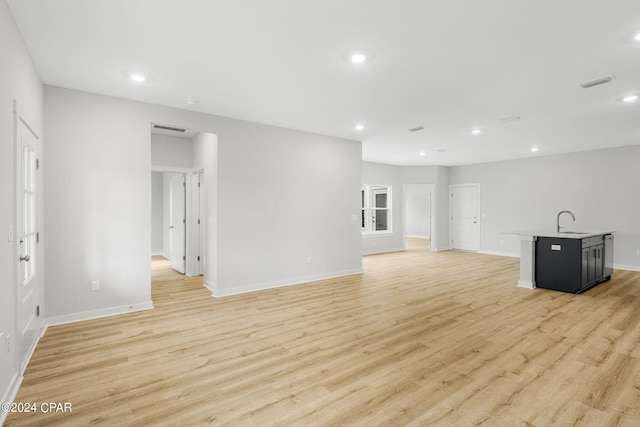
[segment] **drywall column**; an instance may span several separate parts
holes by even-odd
[[[437,200],[436,209],[437,220],[436,222],[437,226],[435,230],[432,230],[431,243],[431,249],[435,251],[440,250],[446,250],[450,248],[449,243],[449,167],[439,166],[437,168],[437,180],[435,196]]]
[[[202,198],[199,202],[205,206],[204,210],[205,218],[201,218],[201,224],[204,228],[205,241],[203,247],[201,270],[204,272],[204,285],[213,292],[215,290],[217,282],[217,266],[218,262],[217,249],[218,222],[217,217],[217,204],[218,198],[217,189],[218,171],[217,162],[218,164],[217,136],[211,133],[201,132],[193,140],[194,144],[193,151],[194,155],[193,168],[196,171],[202,171],[203,179],[201,183],[204,189],[201,193]]]

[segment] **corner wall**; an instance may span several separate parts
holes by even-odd
[[[71,90],[47,86],[45,90],[45,128],[48,140],[47,196],[47,226],[52,232],[47,249],[48,284],[47,299],[54,323],[150,307],[150,265],[149,261],[151,194],[150,122],[170,123],[215,134],[218,144],[210,160],[218,168],[206,185],[208,205],[207,231],[218,233],[207,253],[207,279],[216,296],[220,296],[362,272],[359,222],[350,218],[359,214],[361,144],[357,142]],[[91,280],[101,280],[101,292],[91,292]]]
[[[40,145],[46,144],[43,137],[42,124],[43,117],[42,96],[43,87],[33,63],[5,1],[0,1],[0,54],[3,60],[0,69],[0,296],[0,402],[11,401],[21,375],[16,359],[15,291],[16,283],[15,263],[17,250],[13,233],[16,228],[15,207],[15,179],[14,122],[13,103],[16,99],[20,113],[26,116],[34,129],[40,137]],[[40,265],[37,272],[41,278],[39,292],[43,300],[44,269]],[[41,226],[42,238],[38,253],[41,254],[46,236]],[[6,414],[0,411],[0,425]],[[10,342],[7,348],[7,337]]]

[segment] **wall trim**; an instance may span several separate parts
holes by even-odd
[[[520,258],[520,255],[517,253],[507,252],[497,251],[485,250],[481,250],[476,253],[491,255],[502,256],[507,257]]]
[[[18,372],[14,373],[13,377],[9,383],[9,387],[8,388],[0,400],[0,403],[13,403],[24,379],[24,373],[38,345],[40,340],[44,335],[47,329],[47,324],[43,322],[40,325],[40,332],[34,344],[27,355],[27,356],[20,367]],[[3,425],[8,413],[0,410],[0,426]]]
[[[391,248],[385,248],[378,250],[372,249],[374,250],[364,250],[362,253],[363,256],[370,255],[381,254],[386,253],[397,252],[406,250],[406,248],[404,247],[393,247]]]
[[[9,387],[5,393],[0,400],[0,403],[9,402],[7,403],[12,403],[17,395],[24,378],[23,375],[18,375],[18,373],[14,373],[13,377],[9,383]],[[0,411],[0,426],[4,425],[8,412]]]
[[[640,266],[628,265],[619,264],[615,264],[613,265],[614,269],[624,270],[635,271],[640,271]]]
[[[212,288],[210,283],[205,282],[205,286],[212,291],[212,296],[216,298],[270,289],[301,284],[322,280],[330,279],[359,274],[361,274],[365,271],[361,268],[348,270],[309,276],[303,276],[285,280],[259,283],[228,289],[221,290],[216,287]]]
[[[89,320],[118,315],[147,310],[154,308],[152,301],[151,301],[129,305],[112,307],[108,308],[58,316],[50,317],[46,318],[47,326],[51,326],[82,321]]]

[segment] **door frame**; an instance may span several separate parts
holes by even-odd
[[[403,207],[404,211],[403,226],[403,245],[406,246],[407,230],[406,218],[407,214],[407,190],[410,188],[426,189],[429,197],[429,210],[430,222],[429,220],[430,231],[429,246],[431,251],[437,251],[437,225],[436,205],[437,201],[436,194],[436,184],[403,184]]]
[[[481,185],[480,183],[469,183],[467,184],[453,184],[449,185],[449,242],[451,249],[457,249],[452,246],[452,238],[453,228],[451,223],[452,221],[452,212],[451,205],[452,193],[453,189],[458,188],[467,187],[474,188],[476,192],[476,211],[474,212],[477,223],[476,227],[474,232],[475,246],[471,251],[475,252],[479,252],[480,248],[481,226],[481,218],[480,214],[481,208],[481,199],[480,201],[481,193],[480,191]]]
[[[42,205],[43,182],[40,171],[41,145],[39,136],[31,125],[32,121],[19,109],[17,100],[13,100],[14,126],[14,180],[13,184],[14,190],[14,212],[13,229],[11,235],[13,241],[14,263],[12,286],[14,290],[14,335],[13,345],[16,364],[22,374],[25,370],[38,342],[45,330],[44,319],[44,305],[42,299],[44,292],[42,277],[43,247],[40,241],[40,232],[43,228]],[[22,281],[20,277],[21,263],[20,259],[21,253],[20,235],[22,227],[19,225],[22,201],[21,192],[23,191],[21,187],[23,167],[20,160],[21,156],[20,122],[34,138],[35,166],[35,206],[34,210],[35,216],[34,223],[36,235],[36,241],[32,255],[35,255],[34,278],[34,285],[36,313],[34,318],[35,326],[35,337],[33,342],[24,354],[24,358],[20,357],[23,353],[22,348],[20,325],[21,325],[22,307],[20,299],[21,294],[19,288]]]
[[[201,170],[194,170],[190,168],[166,167],[160,166],[151,166],[150,173],[154,172],[169,173],[182,173],[185,177],[185,192],[186,210],[185,217],[186,221],[185,228],[185,276],[197,276],[203,274],[204,270],[202,261],[198,264],[196,260],[198,256],[203,260],[203,254],[200,253],[200,243],[199,239],[195,239],[193,230],[197,225],[197,221],[201,213],[195,209],[195,198],[200,196],[199,192],[193,190],[197,188],[198,174]],[[203,239],[206,237],[200,234],[199,238]],[[194,222],[196,223],[194,228]]]

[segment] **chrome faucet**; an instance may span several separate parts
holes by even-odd
[[[571,211],[567,210],[562,210],[564,211],[559,212],[557,216],[557,231],[559,234],[561,226],[559,225],[559,221],[561,214],[566,213],[570,214],[572,218],[572,219],[575,223],[575,217],[573,213]]]

